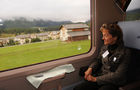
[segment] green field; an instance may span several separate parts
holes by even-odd
[[[51,40],[53,41],[49,41],[36,43],[21,45],[8,47],[0,48],[0,71],[10,69],[27,65],[43,62],[60,58],[70,56],[79,54],[84,53],[89,51],[90,47],[90,40],[86,40],[73,42],[62,42],[58,40]]]

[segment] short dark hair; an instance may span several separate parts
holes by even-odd
[[[100,29],[101,32],[104,28],[105,29],[109,31],[109,32],[112,36],[113,37],[117,37],[117,42],[116,43],[120,44],[124,44],[123,39],[123,34],[122,30],[119,26],[118,24],[114,23],[110,23],[108,24],[103,24]]]

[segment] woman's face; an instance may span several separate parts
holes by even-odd
[[[105,29],[103,29],[102,32],[103,37],[102,38],[104,41],[104,45],[112,45],[116,43],[117,37],[112,37],[112,36],[109,32],[109,30]]]

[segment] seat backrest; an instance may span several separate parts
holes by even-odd
[[[127,76],[128,74],[128,82],[139,81],[140,81],[140,50],[132,48],[129,48],[131,52],[131,56],[130,61],[128,73]]]
[[[139,20],[137,21],[128,21],[120,22],[118,23],[121,28],[123,32],[123,37],[125,46],[127,47],[134,48],[138,50],[140,50],[140,21]]]
[[[124,37],[123,35],[123,37],[125,46],[130,49],[131,53],[130,63],[128,73],[128,81],[130,82],[140,80],[140,29],[139,31],[140,25],[140,21],[123,21],[125,22],[120,22],[118,23],[121,28],[123,32]]]

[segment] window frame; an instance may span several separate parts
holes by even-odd
[[[90,26],[91,36],[91,45],[90,50],[86,53],[81,54],[68,57],[58,59],[50,61],[48,61],[41,63],[34,64],[25,66],[12,69],[4,70],[5,71],[0,71],[0,80],[3,80],[12,78],[16,77],[25,76],[37,73],[48,70],[54,67],[59,65],[71,63],[74,64],[75,62],[79,62],[86,59],[89,59],[95,56],[92,55],[96,55],[94,53],[96,49],[95,44],[96,46],[95,41],[96,43],[95,39],[96,35],[94,34],[96,33],[95,30],[95,18],[94,20],[95,16],[95,0],[90,0],[90,17],[91,23],[90,21],[91,27]]]

